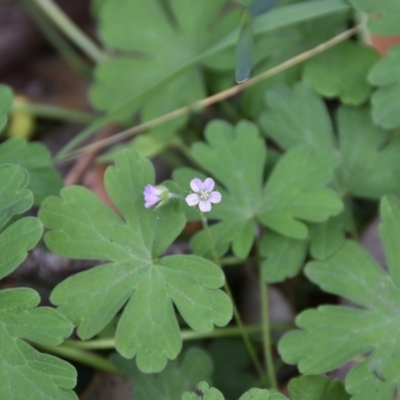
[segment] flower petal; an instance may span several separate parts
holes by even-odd
[[[197,193],[203,190],[203,183],[199,178],[195,178],[190,182],[190,186],[193,191]]]
[[[217,192],[218,191],[214,191],[212,192],[211,192],[209,197],[208,200],[209,201],[212,203],[219,203],[221,200],[221,193]]]
[[[200,201],[200,198],[198,194],[194,193],[192,193],[186,197],[186,201],[189,206],[193,206],[197,205]]]
[[[212,178],[208,178],[204,181],[203,186],[203,190],[206,190],[208,192],[212,192],[213,188],[214,190],[215,183],[213,179]]]
[[[199,203],[199,207],[200,211],[205,212],[209,212],[211,209],[211,205],[210,201],[206,200],[201,200]]]
[[[144,196],[149,195],[154,195],[158,196],[162,191],[159,189],[151,185],[146,185],[143,192]]]

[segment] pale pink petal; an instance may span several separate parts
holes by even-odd
[[[156,204],[161,200],[159,196],[162,192],[162,191],[151,185],[147,185],[144,189],[143,193],[145,202],[145,208],[149,208]]]
[[[211,178],[207,178],[204,182],[203,186],[203,190],[207,190],[205,191],[210,192],[214,189],[215,184],[214,180]]]
[[[199,207],[200,211],[205,212],[209,212],[211,209],[211,205],[210,201],[206,200],[201,200],[199,203]]]
[[[198,194],[192,193],[194,194],[191,194],[186,197],[186,201],[189,206],[193,206],[197,205],[200,201],[200,198]]]
[[[212,203],[219,203],[221,200],[221,193],[217,192],[218,191],[214,191],[212,192],[211,192],[209,197],[208,200],[209,201]]]
[[[190,186],[193,191],[197,193],[203,190],[203,183],[199,178],[195,178],[190,182]]]

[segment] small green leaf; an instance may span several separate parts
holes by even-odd
[[[263,202],[260,212],[260,221],[280,234],[296,239],[305,239],[308,234],[308,228],[301,220],[312,222],[325,222],[329,217],[339,214],[343,208],[343,204],[334,191],[326,187],[331,181],[338,161],[336,155],[331,153],[318,152],[306,147],[297,147],[287,152],[282,156],[269,178],[264,191]]]
[[[32,193],[25,188],[28,182],[28,177],[25,171],[16,165],[6,164],[0,166],[0,229],[4,228],[11,218],[15,215],[21,214],[29,209],[33,203],[33,198]]]
[[[310,252],[313,258],[319,260],[323,260],[328,258],[331,256],[343,246],[345,242],[345,237],[344,233],[346,229],[346,212],[343,212],[335,217],[331,218],[327,221],[323,223],[312,225],[310,228],[311,233]]]
[[[1,256],[0,261],[0,279],[6,276],[16,269],[25,259],[28,251],[34,248],[42,236],[42,225],[38,219],[33,217],[26,217],[15,222],[0,233],[0,252]]]
[[[177,198],[156,209],[144,209],[143,189],[146,185],[154,183],[154,169],[149,161],[140,157],[135,152],[123,151],[116,157],[116,165],[107,170],[105,180],[106,190],[122,217],[113,212],[92,193],[81,187],[66,188],[61,193],[61,198],[50,197],[43,202],[39,215],[49,230],[44,239],[50,249],[59,254],[71,258],[105,260],[109,262],[87,271],[74,275],[57,286],[51,296],[51,300],[78,328],[78,334],[83,340],[92,337],[101,331],[114,316],[123,308],[116,332],[116,350],[127,359],[137,355],[136,361],[140,370],[146,372],[158,372],[164,368],[168,359],[175,359],[181,348],[181,339],[174,309],[174,305],[191,328],[200,332],[211,331],[214,325],[225,326],[232,317],[232,305],[227,295],[219,289],[224,283],[224,274],[215,264],[195,256],[180,255],[159,257],[180,233],[185,225],[185,218],[179,210]]]
[[[307,252],[308,244],[308,240],[298,240],[289,238],[272,232],[268,232],[263,237],[259,246],[260,255],[265,258],[261,265],[262,277],[269,283],[281,282],[287,278],[295,276],[300,270],[304,263]]]
[[[358,10],[365,12],[369,14],[368,25],[368,29],[375,34],[388,35],[396,34],[400,33],[400,27],[398,21],[398,16],[400,13],[400,3],[396,0],[381,0],[378,2],[374,0],[350,0],[350,3]]]
[[[13,100],[13,93],[11,89],[7,86],[3,85],[0,85],[0,135],[7,123],[7,116],[12,106]]]
[[[243,20],[240,31],[236,48],[236,68],[235,77],[237,83],[242,83],[250,77],[252,66],[253,42],[253,24],[252,17],[248,11],[246,10],[244,14]]]
[[[308,375],[293,379],[289,383],[288,388],[291,400],[350,400],[350,395],[346,393],[342,383],[337,380],[331,381],[327,376]]]
[[[372,96],[371,101],[373,106],[373,110],[372,114],[375,122],[385,128],[397,128],[400,124],[400,115],[398,111],[400,107],[400,46],[397,46],[390,49],[386,57],[378,61],[371,70],[369,75],[369,79],[371,83],[378,86],[378,88]]]
[[[111,360],[118,370],[127,375],[132,382],[132,394],[136,400],[174,400],[179,399],[183,392],[190,390],[200,381],[205,379],[209,380],[212,370],[212,361],[206,352],[192,347],[176,360],[170,362],[164,370],[157,374],[143,374],[131,360],[127,360],[118,355],[112,355]]]
[[[356,243],[349,241],[331,258],[322,262],[310,262],[306,268],[306,274],[312,281],[320,286],[324,291],[342,296],[357,304],[360,308],[337,306],[322,306],[317,309],[308,310],[299,315],[296,322],[300,329],[286,334],[279,344],[279,350],[285,362],[298,365],[301,372],[307,374],[316,374],[328,372],[346,363],[356,356],[364,355],[364,359],[346,376],[346,390],[353,395],[352,400],[392,400],[393,396],[400,384],[400,375],[397,367],[400,360],[400,342],[398,338],[400,305],[399,272],[400,261],[398,252],[393,250],[398,245],[399,237],[397,236],[400,223],[400,208],[398,200],[393,197],[383,198],[381,205],[382,222],[380,229],[385,248],[388,252],[389,275]]]
[[[365,103],[369,97],[372,88],[367,79],[367,74],[374,63],[378,60],[379,56],[376,51],[357,42],[348,41],[338,45],[307,61],[304,66],[303,73],[303,80],[311,85],[318,93],[329,98],[338,97],[344,104],[351,105],[359,105]]]
[[[288,400],[286,397],[279,393],[274,391],[271,391],[264,389],[253,388],[248,391],[241,396],[239,400]]]
[[[8,383],[2,385],[2,397],[6,399],[23,399],[28,398],[34,400],[52,399],[69,400],[78,399],[71,389],[76,385],[76,371],[70,364],[53,356],[40,353],[27,343],[24,339],[47,345],[56,345],[61,343],[63,339],[72,333],[72,324],[54,309],[47,307],[34,308],[40,303],[40,297],[34,290],[25,288],[0,290],[0,340],[2,344],[0,352],[0,381]]]
[[[29,143],[21,138],[13,138],[6,141],[0,145],[0,164],[10,163],[18,165],[22,167],[28,172],[29,178],[28,188],[34,193],[34,204],[39,205],[45,197],[59,192],[63,185],[59,172],[52,166],[51,155],[47,148],[43,145],[39,143]]]
[[[207,383],[203,381],[198,384],[194,392],[189,393],[189,392],[184,393],[182,397],[182,400],[224,400],[224,397],[221,392],[211,386],[211,389]]]

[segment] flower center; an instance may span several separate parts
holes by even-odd
[[[208,199],[210,195],[208,191],[204,190],[200,192],[200,199],[203,200],[208,200]]]

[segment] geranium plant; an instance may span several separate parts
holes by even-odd
[[[366,30],[383,35],[400,34],[400,2],[357,0],[214,0],[210,2],[195,0],[93,0],[91,6],[97,32],[96,41],[87,36],[52,0],[34,0],[25,4],[52,33],[54,29],[91,59],[89,99],[95,111],[102,112],[54,156],[38,138],[32,141],[5,136],[17,109],[12,88],[0,85],[0,276],[0,384],[1,399],[78,399],[76,387],[82,365],[129,379],[134,400],[395,400],[400,386],[400,343],[396,335],[400,328],[400,141],[398,130],[400,123],[400,47],[394,47],[384,59],[361,39]],[[35,248],[54,256],[54,263],[74,259],[83,267],[42,283],[51,292],[48,298],[29,287],[8,287],[7,281]],[[92,151],[126,140],[98,155],[97,162],[108,163],[103,180],[106,196],[102,199],[85,185],[64,186],[57,166]],[[380,215],[379,233],[387,261],[381,266],[358,241],[366,226]],[[110,138],[82,144],[110,122],[121,131]],[[283,324],[274,317],[283,307],[290,314]],[[77,118],[77,114],[64,109],[63,118]]]

